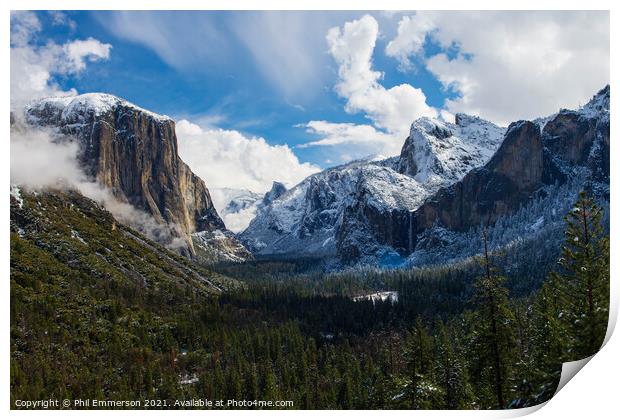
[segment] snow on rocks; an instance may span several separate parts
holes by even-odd
[[[21,191],[19,186],[15,185],[11,185],[10,190],[10,196],[15,200],[19,207],[20,208],[24,207],[23,206],[23,199],[21,195]]]
[[[493,155],[503,140],[506,129],[477,117],[464,114],[456,114],[454,124],[439,119],[423,117],[417,120],[412,124],[409,135],[403,147],[400,158],[399,171],[412,177],[422,183],[437,183],[442,184],[446,181],[454,182],[460,179],[473,168],[483,166]]]
[[[410,212],[418,208],[424,200],[441,188],[458,180],[470,170],[487,162],[501,143],[505,129],[476,117],[457,113],[454,125],[438,119],[420,118],[412,124],[410,136],[405,143],[401,155],[382,160],[361,160],[338,166],[310,176],[294,187],[286,191],[258,210],[256,216],[245,230],[239,234],[241,240],[253,252],[264,255],[283,254],[299,256],[333,256],[337,253],[339,241],[344,239],[337,234],[344,223],[349,223],[350,215],[346,213],[363,200],[363,208],[374,208],[378,214],[387,214],[394,211]],[[359,236],[347,229],[349,237],[369,238],[364,226],[360,226]],[[375,250],[380,248],[363,246],[362,249]]]
[[[157,120],[164,121],[171,120],[168,116],[160,115],[139,107],[127,101],[110,94],[100,93],[88,93],[74,96],[65,96],[49,97],[36,100],[25,106],[25,113],[29,123],[36,123],[37,115],[46,115],[53,116],[55,120],[67,124],[74,124],[82,122],[87,115],[96,116],[101,116],[113,110],[118,107],[124,107],[133,109],[141,112]]]

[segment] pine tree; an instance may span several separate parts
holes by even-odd
[[[477,309],[473,315],[472,350],[480,359],[481,363],[486,367],[482,369],[482,387],[488,387],[488,393],[494,396],[493,401],[485,404],[495,408],[506,408],[509,398],[508,393],[510,388],[514,350],[514,335],[513,326],[514,316],[509,306],[507,289],[503,285],[505,279],[497,273],[491,265],[488,247],[486,228],[483,233],[484,252],[482,262],[484,273],[475,283],[473,301]]]
[[[600,349],[607,329],[609,300],[609,239],[604,233],[601,221],[602,217],[602,209],[582,191],[574,207],[566,217],[566,240],[559,263],[560,267],[557,271],[551,274],[551,284],[558,299],[559,311],[558,315],[568,335],[566,341],[566,360],[577,360],[590,356]]]
[[[472,397],[467,375],[467,364],[457,341],[457,334],[449,327],[439,320],[437,323],[435,359],[436,363],[435,367],[438,384],[444,389],[444,399],[442,408],[451,409],[461,409],[470,408]]]
[[[522,378],[521,395],[522,401],[516,406],[529,406],[538,404],[548,400],[552,397],[556,390],[561,373],[561,362],[564,357],[564,344],[566,337],[566,331],[558,316],[558,300],[550,284],[546,282],[537,294],[536,298],[531,308],[532,314],[532,321],[528,336],[530,342],[528,354],[521,356],[526,358],[528,369],[519,369]]]
[[[432,340],[420,318],[418,318],[414,328],[407,338],[407,343],[404,356],[407,363],[408,381],[406,389],[406,395],[409,401],[409,408],[416,409],[427,408],[429,402],[434,396],[435,390],[437,390],[433,382],[431,365],[432,361]]]

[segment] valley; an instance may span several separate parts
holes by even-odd
[[[40,187],[16,184],[11,186],[11,399],[76,398],[188,400],[291,401],[296,409],[505,409],[535,405],[550,399],[557,385],[562,362],[588,356],[598,349],[606,331],[609,290],[609,85],[578,110],[567,110],[538,121],[520,121],[503,128],[479,118],[457,113],[454,123],[425,117],[415,121],[398,157],[354,161],[311,175],[290,189],[276,179],[266,195],[232,189],[215,192],[178,157],[175,122],[108,94],[93,94],[37,100],[26,107],[23,119],[13,115],[13,133],[45,132],[51,146],[77,145],[77,161],[85,179]],[[230,230],[225,222],[237,223],[240,212],[255,214],[247,227]],[[591,296],[589,308],[567,296]],[[575,328],[586,318],[588,328]]]

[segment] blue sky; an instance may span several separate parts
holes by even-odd
[[[51,94],[102,92],[114,94],[153,111],[175,118],[181,156],[209,185],[266,191],[274,179],[293,184],[319,169],[369,155],[397,155],[413,120],[425,116],[451,120],[457,111],[478,115],[503,126],[516,119],[530,119],[582,104],[609,81],[609,12],[227,12],[223,11],[163,12],[42,11],[11,14],[11,104]]]
[[[165,61],[157,52],[140,42],[118,34],[110,23],[115,20],[115,12],[80,11],[66,13],[75,25],[54,25],[52,16],[45,12],[37,12],[43,27],[37,42],[44,43],[51,39],[60,44],[72,39],[85,39],[91,37],[113,46],[109,60],[89,64],[88,70],[79,74],[56,78],[62,89],[76,88],[78,92],[106,92],[122,97],[143,107],[178,119],[183,118],[263,137],[273,143],[293,146],[318,138],[298,125],[311,120],[326,120],[336,122],[369,123],[362,113],[351,114],[344,111],[344,100],[334,92],[333,86],[337,77],[337,66],[328,54],[325,34],[330,26],[363,16],[364,12],[339,13],[331,12],[320,13],[323,25],[309,26],[308,37],[316,40],[309,43],[317,49],[312,56],[320,60],[312,70],[317,78],[309,80],[307,88],[288,88],[265,77],[248,48],[229,29],[237,20],[237,13],[216,11],[194,12],[134,12],[127,15],[128,19],[147,14],[156,16],[158,22],[193,25],[214,25],[227,38],[224,45],[205,44],[203,48],[219,50],[175,67]],[[430,106],[442,107],[446,97],[451,96],[431,74],[422,67],[413,72],[403,73],[398,71],[398,61],[383,54],[388,34],[378,40],[374,60],[375,67],[384,73],[383,83],[390,86],[407,82],[423,89]],[[300,159],[324,166],[327,153],[317,148],[295,149]],[[396,19],[375,12],[376,19],[390,22]]]

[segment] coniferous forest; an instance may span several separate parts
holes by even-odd
[[[116,222],[106,211],[76,193],[53,192],[24,196],[24,206],[12,202],[12,221],[26,227],[37,223],[34,207],[43,208],[48,221],[29,236],[20,230],[11,234],[11,400],[71,399],[154,400],[153,408],[174,407],[174,401],[212,400],[291,401],[294,409],[490,409],[526,407],[546,401],[555,393],[563,362],[589,357],[599,349],[606,333],[609,296],[609,238],[603,222],[603,211],[584,193],[566,217],[565,242],[553,270],[539,279],[519,278],[520,271],[505,275],[502,251],[486,248],[477,258],[449,266],[403,270],[353,270],[324,274],[313,270],[314,261],[261,261],[187,269],[178,262],[183,259]],[[381,290],[397,292],[397,299],[352,299]],[[96,258],[79,250],[87,243],[97,243]],[[207,278],[220,292],[205,287],[197,278]],[[536,284],[524,292],[519,283]]]
[[[61,10],[18,10],[10,10],[10,68],[8,165],[10,174],[10,409],[17,410],[160,409],[395,410],[508,410],[538,406],[552,398],[578,362],[596,354],[605,342],[610,311],[611,100],[609,10],[270,10]]]

